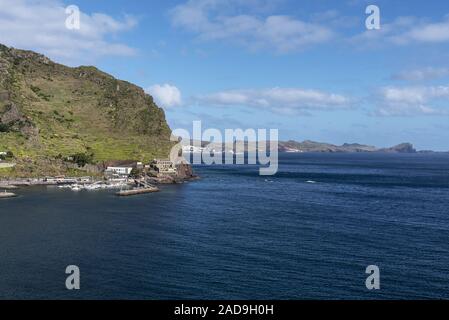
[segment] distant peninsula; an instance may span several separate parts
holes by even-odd
[[[374,146],[360,144],[358,143],[346,143],[340,146],[332,144],[326,143],[316,142],[308,140],[301,142],[292,140],[284,142],[279,142],[279,152],[319,152],[342,153],[351,153],[370,152],[393,153],[416,153],[418,152],[411,143],[402,143],[392,147],[386,148],[378,148]]]
[[[287,141],[278,141],[278,152],[301,153],[406,153],[410,154],[415,153],[433,153],[436,151],[426,150],[419,151],[410,143],[403,143],[387,148],[381,148],[373,146],[356,143],[345,143],[342,145],[336,145],[328,143],[318,142],[307,140],[300,142],[292,140]],[[221,151],[226,153],[231,152],[237,153],[248,152],[255,152],[269,148],[269,142],[260,142],[258,147],[252,143],[244,142],[239,140],[232,143],[224,143],[222,144],[204,141],[198,142],[191,141],[190,145],[185,150],[191,149],[194,152],[219,152]]]

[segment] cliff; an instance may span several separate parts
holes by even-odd
[[[171,147],[170,138],[171,131],[166,121],[164,111],[156,105],[151,96],[145,93],[143,89],[125,81],[119,80],[91,66],[72,68],[53,62],[46,57],[34,52],[15,49],[0,45],[0,151],[13,151],[17,165],[14,171],[7,174],[20,175],[64,174],[65,169],[52,159],[65,159],[75,154],[87,154],[93,164],[101,161],[134,159],[144,161],[159,157],[166,158]]]

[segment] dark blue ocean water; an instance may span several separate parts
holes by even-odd
[[[163,187],[160,193],[120,199],[110,192],[74,192],[53,188],[33,188],[21,190],[19,198],[0,201],[0,298],[131,299],[372,299],[449,298],[449,155],[317,154],[281,154],[280,172],[275,177],[260,177],[255,166],[233,166],[195,167],[202,180],[192,183]],[[81,291],[65,290],[65,267],[73,263],[81,269]],[[373,292],[365,288],[366,266],[379,265],[381,274],[381,290]]]

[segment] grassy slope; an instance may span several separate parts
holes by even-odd
[[[2,48],[0,50],[0,63],[4,70],[0,72],[0,91],[9,92],[9,99],[0,102],[0,117],[7,103],[14,102],[25,116],[40,130],[38,136],[27,136],[20,132],[0,133],[0,149],[11,150],[19,159],[19,172],[21,159],[29,158],[36,162],[54,158],[59,155],[68,156],[80,152],[94,152],[95,161],[132,159],[146,161],[156,157],[167,157],[170,147],[169,139],[170,130],[165,120],[164,112],[154,104],[152,97],[144,93],[142,89],[123,81],[117,80],[93,67],[70,68],[47,61],[41,56],[33,53]],[[49,174],[54,171],[49,169]]]

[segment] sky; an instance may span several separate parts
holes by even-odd
[[[0,0],[0,43],[22,49],[29,49],[45,54],[54,61],[72,66],[92,65],[120,79],[134,83],[146,90],[165,111],[171,128],[192,131],[192,121],[201,120],[203,128],[232,129],[279,129],[280,140],[312,140],[339,144],[355,142],[383,147],[411,141],[418,149],[449,151],[449,2],[445,0],[411,1],[393,0],[343,0],[339,1],[311,0],[146,0]],[[365,12],[369,4],[379,7],[380,29],[367,29],[366,22],[373,11]],[[75,5],[81,10],[79,28],[68,28],[66,22],[72,13],[65,8]]]

